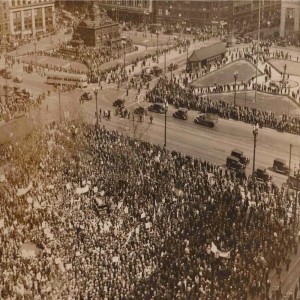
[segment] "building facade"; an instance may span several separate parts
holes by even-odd
[[[274,27],[279,26],[280,20],[280,16],[281,0],[243,0],[245,1],[237,0],[233,0],[232,5],[232,11],[231,16],[233,24],[233,29],[248,32],[257,30],[258,25],[259,9],[260,9],[261,22],[261,28],[270,27]],[[260,3],[260,8],[259,7],[259,1]]]
[[[280,36],[283,37],[287,37],[292,38],[298,41],[299,43],[300,39],[300,29],[299,25],[300,21],[300,1],[298,0],[282,0],[281,14],[280,23]]]
[[[0,2],[0,52],[2,52],[9,40],[10,32],[9,12],[9,4],[8,0],[3,0],[1,1]]]
[[[55,27],[55,17],[54,0],[9,0],[9,8],[10,30],[11,36],[19,37],[21,38],[25,36],[35,36],[39,32],[43,32],[52,31]]]
[[[164,24],[171,24],[173,25],[184,24],[189,27],[190,26],[195,26],[200,27],[207,26],[211,26],[212,22],[225,22],[230,21],[230,17],[232,1],[227,0],[223,1],[178,1],[174,0],[172,1],[157,1],[156,6],[156,16],[157,22]]]
[[[108,15],[114,20],[119,21],[124,21],[128,22],[139,23],[143,22],[152,23],[155,19],[155,4],[161,1],[147,0],[98,0],[99,6],[107,11]]]

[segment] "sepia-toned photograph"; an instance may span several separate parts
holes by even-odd
[[[0,300],[300,300],[300,111],[300,0],[0,0]]]

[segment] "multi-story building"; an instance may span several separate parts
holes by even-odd
[[[10,32],[9,27],[9,5],[8,0],[3,0],[1,1],[0,2],[0,52],[2,52],[9,39]]]
[[[155,18],[155,4],[161,1],[147,0],[98,0],[99,6],[105,9],[110,17],[115,20],[139,23],[144,22],[152,22]]]
[[[279,25],[280,19],[280,10],[281,4],[280,0],[232,0],[232,15],[233,28],[239,31],[241,30],[248,31],[253,31],[257,29],[258,25],[259,10],[260,10],[261,24],[261,28],[268,27],[275,27]]]
[[[300,28],[299,24],[300,22],[300,1],[298,0],[282,0],[281,14],[280,23],[280,36],[283,37],[289,37],[293,38],[299,42],[300,40]]]
[[[156,6],[156,12],[157,22],[164,24],[179,24],[186,23],[192,26],[200,26],[213,27],[215,23],[224,24],[225,21],[228,25],[228,28],[239,31],[243,28],[248,30],[252,29],[251,27],[257,26],[259,5],[259,0],[229,0],[195,1],[188,1],[184,0],[180,1],[173,0],[168,0],[164,1],[157,1]],[[268,23],[269,26],[279,25],[280,9],[280,0],[260,0],[262,26]]]
[[[16,36],[20,37],[29,36],[34,36],[38,32],[45,32],[53,30],[55,27],[55,19],[54,0],[9,0],[9,7],[10,29],[11,36]]]
[[[232,1],[227,0],[223,1],[219,0],[211,1],[178,1],[175,0],[171,1],[156,1],[156,16],[157,22],[164,24],[170,24],[175,25],[180,24],[184,24],[187,26],[199,26],[203,27],[212,25],[212,21],[215,22],[226,22],[230,21],[230,17]]]

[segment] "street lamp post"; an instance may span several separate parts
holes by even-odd
[[[157,63],[159,63],[159,59],[158,46],[158,38],[159,34],[157,29],[156,33],[157,37]]]
[[[187,53],[186,62],[186,77],[187,79],[188,65],[188,49],[189,45],[188,44],[188,40],[186,40],[186,49]]]
[[[170,25],[172,28],[172,15],[171,14],[172,6],[171,4],[169,8],[170,21]]]
[[[168,102],[165,98],[164,106],[165,118],[165,124],[164,139],[164,147],[166,150],[167,134],[167,116],[168,106]]]
[[[234,107],[236,104],[236,83],[238,76],[238,71],[235,71],[234,74],[235,85],[234,86]]]
[[[215,268],[217,264],[218,260],[220,256],[220,254],[221,253],[217,252],[214,254],[214,258],[212,259],[211,268],[211,287],[210,291],[211,297],[209,298],[214,299],[214,289],[215,273]],[[208,255],[210,255],[212,251],[210,246],[208,246],[206,250]]]
[[[124,52],[124,67],[123,65],[124,71],[124,76],[126,72],[125,66],[126,66],[125,56],[126,58],[126,47],[125,49],[126,44],[124,43],[123,42]]]
[[[295,170],[294,172],[294,176],[295,175],[297,180],[296,191],[295,201],[294,208],[294,233],[296,233],[296,229],[297,213],[298,196],[299,187],[300,175],[300,165],[299,163],[297,174]]]
[[[96,103],[96,123],[98,126],[98,97],[97,99],[98,93],[98,87],[95,87],[94,90],[95,97]]]
[[[255,180],[255,162],[256,148],[256,144],[258,132],[258,124],[257,124],[253,126],[253,131],[254,143],[253,158],[253,162],[252,177],[254,183]]]
[[[35,39],[34,43],[35,51],[35,64],[37,70],[37,54],[36,50],[37,42]]]
[[[58,87],[59,102],[59,118],[60,124],[62,122],[61,111],[61,87]]]

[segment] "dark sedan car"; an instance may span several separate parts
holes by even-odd
[[[272,176],[267,173],[266,169],[262,168],[257,168],[256,172],[255,173],[256,179],[259,181],[266,182],[270,182],[272,178]]]
[[[153,103],[155,104],[151,104],[148,108],[149,111],[154,112],[155,112],[163,114],[165,113],[166,109],[163,103]]]
[[[209,127],[211,128],[214,127],[217,122],[217,117],[210,117],[208,114],[202,113],[193,121],[197,124]]]
[[[84,92],[81,96],[81,100],[84,101],[92,100],[92,96],[91,93],[87,92]]]
[[[179,109],[173,113],[173,117],[184,120],[187,120],[188,116],[188,113],[187,115],[188,110],[186,109]]]
[[[137,107],[134,111],[135,114],[142,115],[147,115],[148,111],[147,113],[147,108],[143,107],[139,106],[141,107]]]
[[[119,108],[124,108],[125,106],[125,100],[123,99],[118,99],[113,102],[113,106]]]

